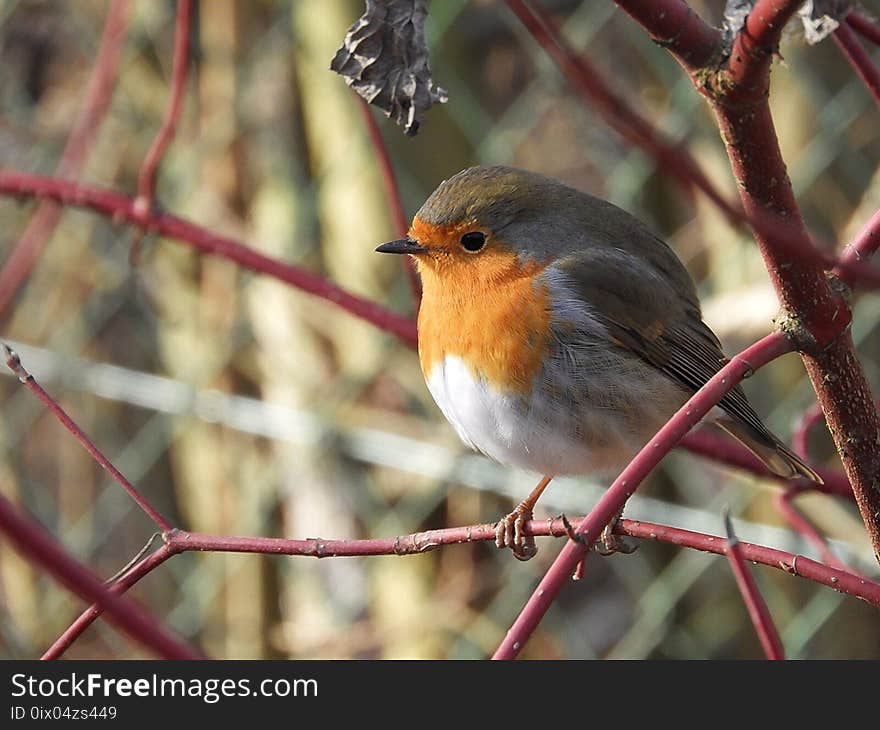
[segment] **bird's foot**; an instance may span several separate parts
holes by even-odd
[[[534,557],[537,552],[536,544],[533,536],[525,533],[525,525],[533,516],[532,509],[527,505],[521,504],[495,524],[495,543],[498,548],[510,548],[517,560],[526,561]]]
[[[633,554],[639,546],[627,538],[613,534],[615,529],[622,516],[622,510],[614,518],[602,531],[599,539],[595,544],[594,548],[599,555],[605,556],[609,556],[616,553],[627,554]]]

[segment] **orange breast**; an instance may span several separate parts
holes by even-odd
[[[536,264],[522,266],[512,264],[511,256],[502,251],[497,252],[485,251],[478,260],[453,256],[440,266],[420,264],[423,286],[423,297],[418,319],[420,360],[423,373],[429,378],[434,367],[447,356],[456,356],[462,359],[475,375],[482,376],[499,389],[519,393],[527,393],[548,349],[550,330],[550,301],[547,286],[535,277],[542,267]]]

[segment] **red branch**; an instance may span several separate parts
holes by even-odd
[[[875,446],[880,440],[880,422],[865,375],[855,353],[848,326],[852,315],[845,301],[831,289],[823,269],[780,248],[774,238],[759,230],[755,236],[778,297],[788,316],[783,326],[796,340],[852,489],[876,553],[880,561],[880,457]],[[746,212],[773,210],[787,221],[793,234],[803,237],[803,251],[811,246],[782,158],[767,98],[769,63],[777,46],[784,22],[801,4],[795,0],[759,0],[734,44],[730,73],[719,72],[712,103]]]
[[[99,47],[80,111],[74,123],[57,168],[58,176],[73,178],[80,174],[106,114],[116,85],[122,52],[127,34],[130,0],[114,0],[108,11]],[[61,217],[62,206],[53,201],[41,201],[24,232],[0,271],[0,312],[3,312],[32,271]]]
[[[690,74],[706,66],[720,53],[721,37],[719,32],[702,21],[684,0],[654,0],[647,2],[640,0],[615,0],[618,5],[639,23],[648,29],[654,41],[668,50]]]
[[[880,46],[880,27],[874,22],[857,12],[851,11],[846,17],[845,22],[863,37],[877,45]]]
[[[805,0],[758,0],[746,18],[743,28],[736,36],[730,55],[729,65],[724,82],[728,87],[725,93],[726,99],[737,103],[755,101],[765,98],[769,89],[769,73],[772,59],[778,52],[778,45],[785,25]]]
[[[586,555],[588,547],[599,535],[603,528],[619,514],[626,502],[647,475],[696,423],[717,404],[719,400],[745,377],[772,360],[790,351],[790,345],[782,333],[774,331],[733,358],[690,399],[676,413],[642,449],[622,472],[576,529],[576,534],[582,541],[571,540],[564,547],[519,615],[493,657],[501,660],[515,658],[579,563]]]
[[[779,493],[775,499],[776,507],[792,528],[806,539],[817,551],[825,564],[844,570],[850,570],[832,551],[824,538],[815,527],[801,512],[793,503],[793,499],[803,492],[796,487],[792,487]]]
[[[552,59],[571,84],[580,91],[580,99],[588,103],[591,110],[598,109],[608,124],[626,139],[645,149],[655,157],[664,170],[672,174],[688,188],[695,186],[700,190],[733,220],[742,220],[742,214],[721,195],[688,152],[679,145],[663,137],[648,120],[642,117],[619,95],[587,60],[573,51],[556,31],[551,19],[544,12],[530,7],[522,0],[507,0],[507,4],[535,39]]]
[[[858,263],[866,263],[865,259],[870,258],[880,247],[880,210],[877,210],[853,240],[846,248],[840,258],[840,266],[834,269],[834,273],[846,283],[853,285],[853,274],[852,269],[843,268]]]
[[[58,659],[76,640],[103,612],[99,604],[93,604],[81,614],[47,650],[40,659],[47,660]],[[119,594],[123,593],[148,574],[175,554],[167,545],[163,545],[134,566],[109,587],[110,591]]]
[[[809,436],[813,429],[824,421],[824,414],[818,404],[814,404],[804,411],[794,432],[792,439],[792,445],[795,451],[803,458],[809,459]]]
[[[780,660],[785,658],[783,646],[767,606],[753,576],[747,567],[742,548],[736,536],[728,512],[724,517],[727,537],[726,544],[726,554],[737,584],[760,642],[768,659]]]
[[[123,194],[104,188],[65,181],[55,178],[8,170],[0,170],[0,194],[24,197],[47,197],[66,205],[89,208],[116,221],[125,221],[141,228],[192,246],[206,253],[223,257],[247,269],[264,274],[285,282],[296,288],[329,301],[352,314],[399,338],[412,347],[416,347],[417,339],[415,323],[410,319],[397,314],[371,301],[350,293],[317,274],[266,256],[232,239],[218,235],[188,221],[170,214],[157,211],[138,212],[134,200]]]
[[[174,554],[191,551],[209,551],[269,554],[321,558],[418,555],[447,545],[495,541],[495,526],[489,524],[435,530],[397,537],[361,540],[337,540],[318,538],[300,540],[292,539],[211,535],[174,530],[164,535],[165,544],[134,567],[112,586],[112,590],[124,592]],[[805,557],[768,547],[747,543],[740,543],[743,556],[748,560],[793,574],[853,596],[880,608],[880,584],[863,578],[845,570],[827,566]],[[621,520],[615,527],[616,534],[654,541],[721,555],[725,554],[725,540],[720,537],[643,521]],[[84,612],[44,654],[43,659],[57,659],[101,613],[99,606],[92,606]],[[525,533],[537,537],[566,537],[569,529],[562,517],[549,520],[532,520],[524,526]]]
[[[703,192],[733,223],[749,225],[764,237],[772,240],[775,247],[802,261],[827,269],[840,266],[852,280],[864,285],[880,288],[880,271],[856,261],[840,262],[825,250],[833,250],[832,246],[821,246],[801,230],[793,229],[785,217],[771,210],[760,208],[745,209],[740,205],[724,198],[685,149],[665,137],[646,119],[633,110],[627,103],[583,56],[576,54],[560,36],[548,15],[527,5],[523,0],[507,0],[507,4],[580,94],[580,98],[592,108],[597,108],[611,128],[653,156],[663,170],[672,174],[687,188],[695,187]],[[648,4],[621,0],[619,4],[638,21],[656,21],[659,27],[648,27],[664,39],[677,28],[679,35],[667,45],[682,50],[685,39],[695,43],[697,50],[691,59],[715,57],[714,45],[721,42],[718,32],[706,25],[685,5],[675,0]],[[713,84],[730,87],[726,76],[719,82],[713,74],[697,73],[690,64],[679,58],[692,75],[695,84],[711,97]],[[702,48],[706,44],[714,46],[708,57],[708,48]]]
[[[867,87],[877,103],[880,104],[880,69],[875,65],[870,56],[861,44],[852,29],[845,23],[841,23],[833,34],[833,39],[838,47]]]
[[[377,123],[368,103],[357,95],[357,101],[366,125],[367,131],[377,159],[382,177],[393,223],[397,234],[401,238],[407,235],[409,224],[405,212],[399,187],[389,152]],[[417,308],[421,299],[421,284],[411,257],[403,256],[404,263],[415,303]]]
[[[131,637],[164,658],[173,659],[201,659],[201,655],[174,636],[136,605],[112,592],[86,568],[74,559],[36,523],[19,515],[10,501],[0,494],[0,531],[6,534],[22,553],[35,563],[39,564],[70,590],[86,600],[101,606],[112,623]]]
[[[163,157],[174,136],[181,110],[185,91],[189,60],[189,41],[192,6],[192,0],[180,0],[177,10],[172,67],[171,91],[168,105],[162,125],[145,158],[139,173],[137,189],[138,193],[135,203],[139,211],[148,211],[152,209],[155,195],[156,174]]]
[[[728,438],[716,435],[706,430],[699,430],[686,435],[679,444],[680,448],[722,464],[734,467],[761,477],[791,486],[791,479],[774,474],[756,457],[746,449]],[[819,485],[801,478],[796,488],[802,491],[808,490],[853,499],[852,489],[845,475],[839,471],[815,466],[814,469],[822,478],[825,484]]]
[[[164,531],[172,529],[172,525],[103,454],[59,405],[22,366],[19,356],[4,343],[0,342],[0,348],[8,366],[19,379],[22,384],[37,397],[87,451],[122,487],[159,528]]]
[[[381,131],[367,103],[358,96],[359,106],[361,110],[370,140],[376,155],[385,188],[392,220],[397,235],[401,237],[405,236],[409,228],[409,222],[406,216],[399,187],[389,152],[382,136]]]

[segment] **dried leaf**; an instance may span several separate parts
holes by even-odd
[[[369,103],[381,109],[398,124],[402,124],[406,135],[416,135],[424,112],[436,103],[445,103],[448,98],[445,90],[434,85],[428,65],[428,54],[424,34],[424,23],[427,16],[427,0],[366,0],[366,11],[348,30],[342,45],[331,62],[330,68],[343,76],[347,84]]]
[[[839,22],[851,8],[851,0],[809,0],[799,9],[799,15],[803,24],[806,40],[811,46],[823,40],[839,27]]]
[[[724,12],[723,34],[725,42],[729,45],[742,28],[749,13],[757,0],[727,0]]]
[[[851,0],[807,0],[800,8],[798,12],[804,31],[806,41],[812,45],[822,41],[838,27],[840,21],[850,9],[852,5]],[[728,0],[725,7],[723,32],[725,41],[730,44],[743,26],[747,17],[758,0]]]

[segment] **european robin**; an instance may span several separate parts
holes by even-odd
[[[502,166],[468,168],[440,184],[416,214],[406,238],[378,246],[377,252],[411,255],[422,279],[423,295],[417,320],[420,364],[433,399],[466,445],[502,463],[546,474],[536,489],[496,527],[496,542],[524,560],[535,553],[534,542],[521,529],[552,475],[589,473],[603,478],[617,474],[686,400],[727,362],[717,338],[703,320],[693,281],[673,250],[633,216],[608,202],[533,172]],[[738,386],[707,417],[741,442],[777,475],[822,482],[818,475],[766,428]]]

